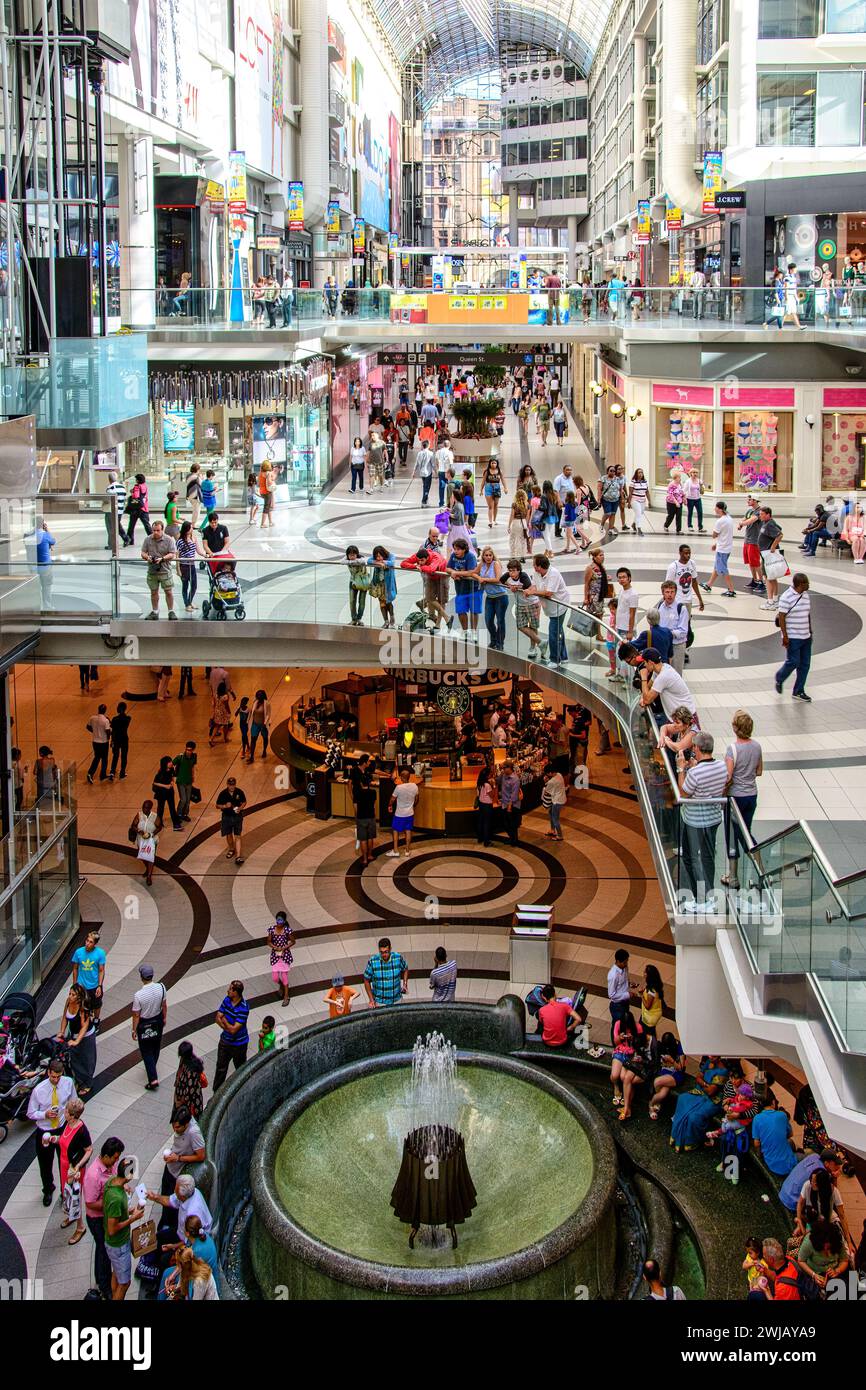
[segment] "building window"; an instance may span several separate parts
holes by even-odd
[[[759,39],[782,39],[815,37],[819,30],[819,0],[760,0],[759,15]],[[846,0],[836,0],[840,7],[846,4]]]
[[[725,412],[723,416],[723,493],[763,491],[789,494],[793,489],[793,413],[758,410],[744,410],[739,412]]]
[[[441,222],[447,220],[448,212],[448,199],[440,197],[437,201],[438,205],[438,218]]]
[[[699,80],[697,92],[697,137],[696,154],[698,159],[702,158],[704,151],[723,149],[727,143],[726,128],[727,106],[727,65],[719,66],[705,79]],[[654,123],[654,109],[651,116],[648,111],[648,123]]]
[[[535,104],[529,108],[529,125],[532,127],[538,127],[541,123],[541,109],[539,105]]]
[[[863,105],[862,101],[863,75],[861,71],[843,70],[826,70],[818,73],[816,143],[822,147],[855,146],[861,143]]]
[[[424,199],[424,219],[427,221],[432,221],[433,215],[433,199]]]
[[[674,472],[682,473],[694,467],[702,473],[705,484],[712,487],[713,457],[713,413],[707,411],[672,408],[667,406],[656,407],[655,447],[655,486],[667,487]]]
[[[824,29],[828,33],[866,33],[866,0],[826,0]]]
[[[761,73],[758,80],[758,143],[762,146],[812,146],[815,142],[815,114],[816,72],[799,73]]]
[[[728,25],[727,0],[698,0],[697,29],[697,64],[707,64],[727,39]],[[798,0],[781,0],[781,3],[798,3]]]

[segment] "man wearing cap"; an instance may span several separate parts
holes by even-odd
[[[323,998],[329,1008],[329,1014],[332,1019],[346,1017],[351,1011],[352,1001],[358,996],[358,992],[345,985],[344,975],[337,974],[332,978],[332,987]]]
[[[143,986],[135,993],[132,1008],[132,1039],[137,1042],[148,1079],[145,1089],[154,1090],[158,1088],[157,1068],[163,1032],[167,1016],[167,998],[165,986],[154,981],[154,967],[143,963],[138,969]]]
[[[762,572],[760,551],[758,547],[758,535],[761,524],[759,501],[754,495],[748,495],[746,514],[738,524],[737,530],[744,529],[743,548],[743,561],[750,568],[751,578],[746,587],[753,592],[763,594],[766,592]]]

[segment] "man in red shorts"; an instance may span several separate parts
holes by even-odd
[[[757,541],[761,523],[758,499],[750,494],[745,516],[738,524],[738,530],[745,528],[743,548],[743,561],[750,571],[752,577],[746,587],[756,594],[765,594],[766,590],[762,575],[761,556]]]

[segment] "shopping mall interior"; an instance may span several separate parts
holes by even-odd
[[[773,1301],[853,1302],[866,1297],[866,682],[861,666],[866,598],[866,2],[845,0],[442,0],[152,0],[148,6],[0,0],[0,832],[0,1296],[38,1303],[112,1302],[100,1326],[157,1302],[378,1301],[701,1302],[700,1323],[760,1316]]]

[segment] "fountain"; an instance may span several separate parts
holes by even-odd
[[[435,1244],[435,1229],[443,1224],[452,1236],[452,1250],[458,1245],[456,1226],[467,1219],[476,1205],[476,1191],[470,1176],[460,1126],[460,1107],[456,1081],[457,1049],[438,1032],[431,1032],[423,1039],[418,1036],[413,1050],[410,1095],[411,1128],[404,1139],[401,1167],[391,1195],[390,1203],[398,1219],[410,1226],[409,1247],[413,1249],[422,1224],[431,1228],[431,1240]]]
[[[248,1210],[240,1291],[265,1299],[428,1298],[594,1298],[611,1296],[614,1275],[616,1158],[608,1130],[587,1102],[552,1076],[512,1054],[523,1046],[523,1010],[520,1001],[508,995],[496,1004],[405,1004],[312,1026],[293,1036],[287,1049],[258,1058],[223,1087],[205,1123],[219,1222],[226,1232]],[[429,1202],[434,1186],[420,1177],[406,1207],[397,1171],[412,1135],[424,1140],[409,1145],[414,1162],[423,1152],[463,1175],[455,1193]],[[431,1229],[450,1225],[452,1240],[431,1239]],[[406,1239],[406,1225],[422,1234],[411,1246]],[[462,1222],[458,1247],[453,1228]]]

